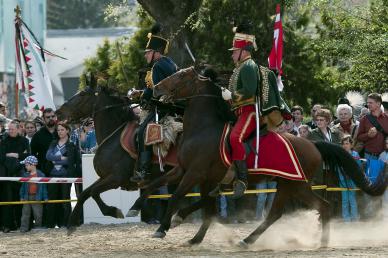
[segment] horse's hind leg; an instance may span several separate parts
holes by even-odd
[[[179,210],[172,218],[170,229],[178,226],[184,221],[184,219],[192,213],[203,207],[203,200],[202,198],[200,199],[186,207]]]
[[[247,237],[239,243],[241,247],[247,247],[247,245],[255,242],[263,232],[275,222],[282,216],[284,210],[284,206],[286,202],[290,197],[289,195],[291,191],[286,191],[290,189],[288,189],[287,182],[283,180],[278,180],[277,189],[273,203],[268,215],[263,222],[259,226],[259,227],[255,230]]]
[[[319,218],[322,226],[321,247],[327,247],[329,241],[330,225],[329,227],[330,213],[330,206],[328,202],[319,196],[314,193],[311,189],[311,185],[305,184],[306,186],[305,187],[299,186],[297,191],[296,196],[297,197],[307,205],[312,208],[318,210],[319,214]]]
[[[111,175],[105,178],[101,179],[91,190],[91,195],[96,202],[104,216],[110,216],[116,218],[124,218],[124,216],[121,210],[115,207],[106,205],[102,199],[101,200],[100,194],[105,191],[118,188],[121,184],[121,178],[119,178],[113,174],[111,174]]]
[[[157,230],[153,235],[153,237],[158,238],[162,238],[166,235],[166,231],[170,230],[172,216],[177,210],[179,206],[179,204],[182,199],[188,193],[193,189],[193,187],[199,183],[199,178],[194,177],[189,174],[193,174],[196,175],[201,173],[191,173],[187,172],[184,176],[175,192],[170,199],[168,203],[168,207],[160,226]]]
[[[215,198],[208,195],[211,190],[214,189],[215,185],[213,185],[210,188],[207,184],[205,187],[201,187],[201,198],[203,201],[203,222],[199,230],[195,236],[189,241],[189,244],[194,245],[192,244],[197,244],[201,243],[206,234],[207,231],[213,219],[217,212],[216,207],[216,200]]]
[[[88,187],[81,192],[79,196],[76,204],[74,208],[69,217],[68,226],[68,235],[69,235],[75,231],[77,226],[80,224],[80,218],[81,210],[83,207],[84,202],[91,196],[91,192],[95,185],[96,185],[101,181],[100,177],[98,180]]]
[[[170,183],[177,181],[181,178],[183,174],[181,168],[179,167],[175,167],[162,176],[154,180],[146,187],[144,192],[142,194],[135,202],[129,210],[126,215],[126,217],[134,217],[138,215],[145,201],[150,194],[155,190],[161,186],[165,184]]]

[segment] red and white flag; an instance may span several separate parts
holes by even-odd
[[[273,44],[272,49],[268,58],[269,69],[273,70],[277,71],[278,74],[277,81],[278,88],[281,92],[283,89],[283,85],[281,80],[282,70],[282,65],[283,43],[283,31],[281,18],[280,11],[280,4],[277,4],[276,9],[276,16],[274,26],[274,31]]]

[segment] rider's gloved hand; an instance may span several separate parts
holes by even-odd
[[[223,87],[221,87],[222,93],[222,98],[227,101],[230,100],[231,100],[232,96],[231,91],[230,91],[227,89]]]

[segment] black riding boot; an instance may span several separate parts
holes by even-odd
[[[152,152],[148,151],[143,151],[142,153],[141,151],[138,161],[138,168],[135,172],[134,176],[132,176],[130,180],[133,182],[138,183],[142,181],[149,180],[151,177],[151,166]]]
[[[235,199],[237,199],[243,196],[248,184],[248,172],[245,160],[237,160],[233,162],[236,170],[236,179],[234,182],[233,187],[234,193],[232,197]]]

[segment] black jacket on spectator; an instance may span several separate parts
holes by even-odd
[[[37,157],[38,161],[39,162],[37,167],[48,177],[50,172],[53,167],[52,163],[47,161],[46,158],[46,154],[49,147],[53,140],[56,140],[58,137],[57,131],[55,129],[54,133],[50,133],[47,128],[48,127],[42,127],[39,131],[35,133],[31,141],[31,153]]]
[[[28,140],[25,137],[19,136],[14,137],[6,136],[0,145],[0,176],[17,177],[21,176],[21,166],[19,162],[24,159],[28,156],[30,152]],[[0,214],[0,218],[4,233],[5,232],[9,232],[9,230],[14,230],[20,225],[21,211],[21,205],[7,205],[1,207]],[[0,182],[0,201],[2,202],[19,201],[19,195],[20,183],[16,182]],[[7,157],[6,156],[7,153],[18,153],[19,158]]]
[[[20,176],[20,170],[21,166],[19,162],[25,159],[30,153],[30,149],[28,140],[24,137],[20,136],[12,137],[8,136],[0,143],[0,163],[3,164],[6,169],[6,174],[3,176]],[[6,156],[7,153],[18,153],[19,158],[7,157]]]

